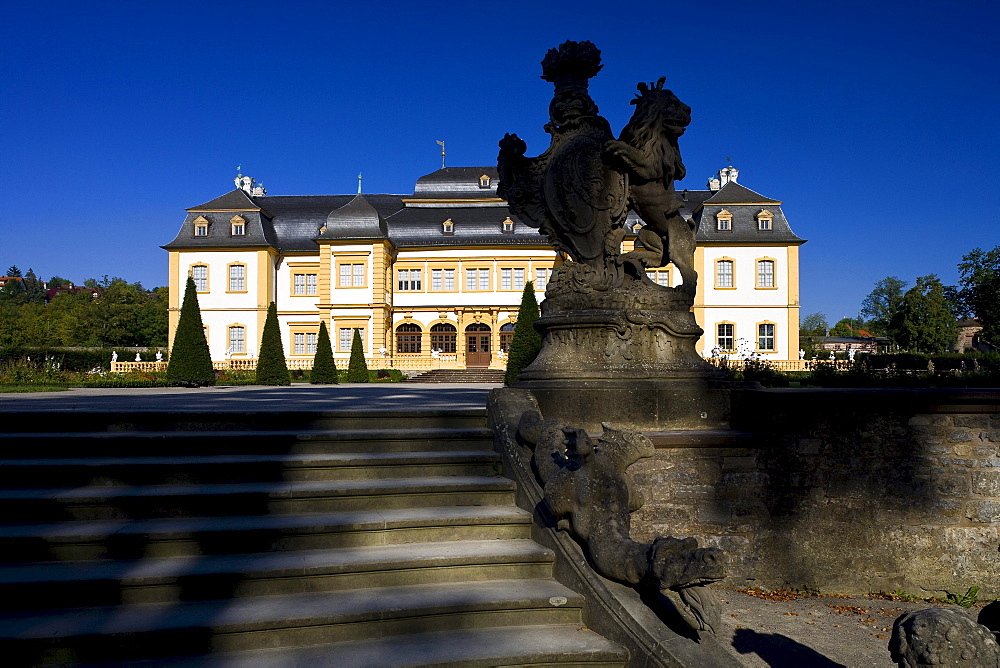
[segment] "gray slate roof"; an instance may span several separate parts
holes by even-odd
[[[316,252],[316,239],[367,239],[388,238],[396,247],[443,246],[549,245],[538,231],[519,221],[502,202],[423,203],[419,200],[496,200],[497,169],[493,167],[449,167],[418,178],[413,195],[385,194],[251,197],[238,189],[190,210],[175,239],[163,248],[233,247],[270,246],[284,252]],[[741,243],[755,241],[803,243],[790,229],[778,202],[731,182],[717,192],[705,190],[681,190],[676,194],[682,205],[682,214],[697,221],[699,242]],[[259,211],[239,211],[248,223],[245,237],[232,237],[228,226],[233,210],[259,208]],[[733,213],[733,231],[723,233],[715,229],[715,213],[725,208]],[[773,214],[773,230],[758,231],[755,215],[764,207]],[[193,237],[193,220],[201,214],[211,221],[208,237]],[[513,233],[502,233],[502,222],[509,216],[515,223]],[[454,224],[454,234],[443,234],[442,223],[449,218]],[[484,174],[491,177],[491,188],[479,188],[479,177]],[[629,223],[637,222],[635,215],[630,213]]]

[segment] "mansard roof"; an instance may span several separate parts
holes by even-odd
[[[498,172],[496,167],[446,167],[421,177],[417,180],[414,191],[413,198],[426,199],[478,199],[497,198]],[[483,175],[490,177],[490,183],[489,187],[483,187],[480,180]]]
[[[396,194],[272,196],[252,197],[240,188],[190,210],[176,238],[165,249],[269,246],[282,251],[316,252],[318,239],[388,239],[397,247],[444,246],[549,245],[539,232],[518,220],[496,193],[498,175],[495,167],[451,167],[418,178],[413,196]],[[718,191],[682,189],[677,192],[683,216],[696,220],[698,242],[740,243],[753,242],[798,244],[804,242],[792,232],[777,200],[770,199],[732,181]],[[230,237],[228,220],[237,212],[248,221],[245,237]],[[724,208],[733,214],[732,231],[718,231],[715,215]],[[194,237],[193,220],[202,215],[211,222],[209,237]],[[765,207],[772,215],[772,230],[758,230],[756,215]],[[513,233],[502,233],[502,223],[508,217],[515,222]],[[452,234],[444,234],[442,225],[448,219],[454,223]],[[491,179],[489,188],[480,188],[480,177],[486,175]],[[629,225],[639,222],[634,214],[630,214]]]
[[[201,205],[186,210],[190,211],[237,210],[259,210],[260,208],[244,190],[237,188],[221,196]]]
[[[780,205],[780,201],[768,198],[731,180],[713,195],[705,200],[705,204],[767,204]]]
[[[388,231],[386,221],[375,208],[365,198],[362,194],[358,194],[345,204],[328,214],[324,228],[316,235],[316,239],[373,239],[386,238]]]

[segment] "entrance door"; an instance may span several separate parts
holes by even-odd
[[[466,337],[466,363],[467,367],[485,367],[489,366],[491,359],[490,347],[491,329],[487,324],[477,323],[468,326],[465,331]]]

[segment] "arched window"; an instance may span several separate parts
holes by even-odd
[[[500,348],[505,354],[509,352],[510,346],[514,335],[515,323],[508,323],[500,326]]]
[[[431,343],[432,349],[447,353],[456,353],[457,349],[457,328],[453,325],[445,323],[439,323],[432,326],[430,330],[431,334]]]
[[[408,323],[400,324],[396,329],[396,336],[397,342],[396,351],[399,353],[421,353],[421,337],[422,331],[419,325]]]

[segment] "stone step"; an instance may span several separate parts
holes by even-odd
[[[480,476],[496,474],[500,463],[499,454],[482,449],[470,451],[413,452],[248,454],[115,457],[20,458],[0,460],[0,484],[11,489],[43,485],[49,486],[128,485],[233,483],[279,479],[290,481],[346,480],[432,476]]]
[[[72,488],[50,488],[0,489],[0,517],[17,517],[23,521],[46,521],[70,519],[90,520],[125,518],[184,517],[259,514],[308,513],[445,505],[495,505],[513,502],[513,481],[493,476],[444,476],[436,477],[317,481],[272,481],[237,483],[115,486],[91,486]]]
[[[27,610],[231,598],[277,594],[289,594],[462,581],[551,578],[552,552],[528,539],[511,540],[464,540],[311,550],[200,556],[0,565],[0,610]]]
[[[41,665],[52,663],[114,662],[210,652],[241,652],[342,642],[354,642],[409,634],[511,626],[580,625],[582,597],[551,579],[444,583],[325,592],[172,603],[136,604],[53,611],[48,613],[7,615],[0,620],[0,652],[11,665]]]
[[[387,416],[395,422],[417,429],[434,429],[479,428],[485,424],[486,408],[477,407],[469,408],[460,407],[446,409],[394,409],[389,417],[386,412],[372,409],[343,409],[327,411],[261,411],[236,409],[174,412],[158,410],[106,411],[82,409],[61,413],[59,419],[53,420],[49,413],[38,411],[5,413],[3,431],[7,433],[102,432],[159,431],[173,432],[236,431],[339,430],[370,430],[385,426]]]
[[[158,660],[155,665],[167,668],[198,666],[205,668],[289,668],[295,666],[307,666],[319,668],[387,668],[441,667],[488,668],[496,666],[544,666],[561,665],[594,668],[625,666],[629,655],[625,650],[591,631],[576,625],[518,626],[479,629],[459,629],[332,644],[323,646],[186,657]],[[149,666],[148,662],[137,663],[125,662],[115,666]]]
[[[491,449],[492,431],[482,426],[449,428],[387,428],[384,420],[380,428],[352,430],[211,431],[145,431],[6,433],[0,434],[0,452],[11,453],[27,452],[34,458],[53,457],[61,458],[76,457],[83,451],[92,456],[152,456],[197,455],[207,451],[216,454],[296,454],[342,452],[374,452]]]
[[[442,540],[521,539],[530,537],[531,515],[511,504],[470,506],[449,504],[445,506],[339,512],[184,518],[130,519],[0,525],[0,562],[11,562],[154,558],[164,556],[188,556],[384,545]]]

